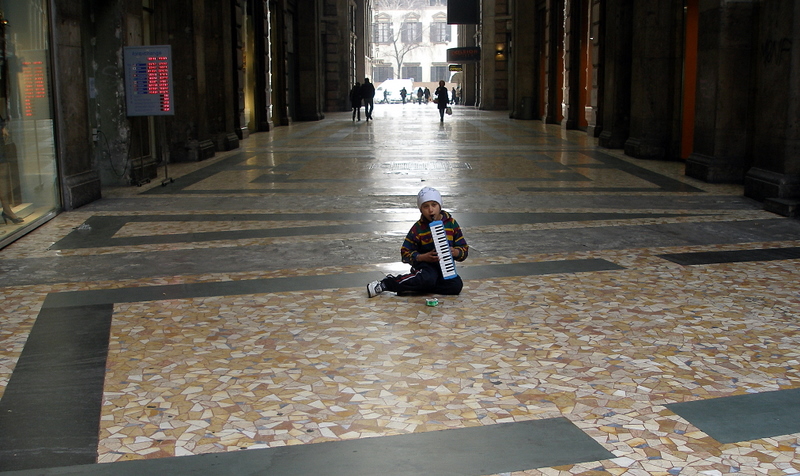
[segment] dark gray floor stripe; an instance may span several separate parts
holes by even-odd
[[[680,181],[636,165],[630,162],[608,154],[598,150],[587,151],[591,157],[619,171],[627,173],[658,186],[662,191],[675,192],[689,192],[706,193],[705,191]]]
[[[79,291],[48,294],[42,307],[82,306],[91,304],[135,302],[220,296],[228,296],[250,294],[273,293],[364,286],[370,281],[380,278],[380,273],[354,273],[350,274],[263,279],[202,283],[134,287],[91,291]]]
[[[243,194],[261,195],[266,194],[321,194],[328,193],[329,189],[314,188],[316,189],[304,188],[278,189],[262,188],[264,189],[222,189],[196,190],[192,189],[188,190],[180,190],[180,194],[197,195]],[[148,193],[149,191],[143,193]]]
[[[232,156],[176,179],[173,183],[166,187],[155,187],[143,193],[148,195],[161,194],[228,194],[245,193],[257,195],[279,193],[325,193],[325,189],[263,189],[253,190],[241,189],[219,190],[190,190],[186,188],[219,173],[228,170],[233,166],[239,166],[251,156],[258,152],[243,151]],[[538,187],[522,187],[518,190],[531,192],[542,191],[615,192],[637,191],[652,192],[662,191],[677,192],[705,192],[690,185],[638,166],[634,164],[596,150],[587,150],[586,153],[607,167],[621,171],[652,183],[658,187],[653,189],[627,188],[585,188],[573,189]],[[296,164],[294,158],[288,163],[284,163],[273,169],[275,171],[298,171],[304,164]],[[340,140],[342,135],[349,135],[352,131],[345,130],[334,132],[321,142]],[[581,166],[570,166],[567,168],[574,171],[572,180],[586,180],[577,170]],[[488,126],[490,133],[498,134],[496,139],[503,140],[508,136]],[[513,151],[514,155],[519,151]],[[279,143],[275,142],[273,147]]]
[[[583,175],[572,172],[552,171],[550,177],[518,177],[484,178],[479,177],[471,178],[458,178],[458,183],[485,183],[500,182],[504,183],[515,182],[541,182],[564,181],[592,181]],[[366,183],[374,183],[374,179],[369,178],[357,179],[350,178],[344,179],[300,179],[286,178],[282,176],[269,174],[265,174],[250,181],[249,183],[266,184],[301,183],[339,184]],[[242,193],[242,190],[236,193]]]
[[[767,261],[796,259],[800,258],[800,247],[786,247],[784,248],[779,248],[748,250],[722,251],[716,251],[685,253],[663,254],[658,256],[683,266],[757,261]]]
[[[161,187],[154,187],[149,190],[142,192],[142,195],[167,194],[172,194],[185,191],[183,189],[209,178],[219,173],[229,170],[230,166],[239,164],[247,160],[253,155],[245,151],[241,151],[219,161],[208,165],[195,171],[174,179],[174,181],[167,186]]]
[[[335,213],[331,214],[248,214],[226,215],[217,214],[181,215],[92,216],[79,227],[51,246],[50,249],[70,249],[209,241],[294,236],[309,236],[397,231],[406,232],[409,225],[407,221],[392,221],[386,214],[380,215]],[[247,230],[232,230],[113,238],[125,224],[137,222],[171,222],[182,221],[199,223],[206,222],[276,221],[301,220],[312,223],[319,220],[368,221],[364,224],[310,226]],[[659,218],[697,215],[681,213],[617,213],[595,212],[559,213],[466,213],[458,213],[457,220],[462,227],[507,225],[604,220],[628,220],[644,218]]]
[[[28,472],[14,473],[18,476],[39,475],[139,476],[160,474],[174,476],[194,475],[213,476],[223,475],[306,476],[403,476],[414,475],[437,476],[477,476],[611,459],[616,457],[565,418],[541,420],[353,440],[194,456],[135,461]]]
[[[67,236],[50,249],[62,249],[89,248],[108,246],[132,246],[177,243],[193,243],[213,241],[248,239],[262,238],[315,236],[333,234],[368,233],[378,231],[378,226],[372,224],[358,225],[316,226],[285,228],[242,230],[228,230],[208,232],[199,232],[113,238],[93,237],[100,239],[82,240],[78,237]],[[391,224],[384,227],[389,229]]]
[[[800,388],[733,396],[665,405],[669,410],[679,415],[702,431],[721,443],[733,443],[790,434],[800,433]]]
[[[376,272],[331,275],[293,277],[169,285],[147,286],[87,291],[74,291],[48,294],[42,307],[49,308],[131,302],[153,301],[175,299],[300,291],[342,288],[365,287],[368,282],[381,278],[381,274]],[[602,259],[586,259],[499,265],[459,267],[458,272],[465,281],[465,288],[469,287],[469,279],[480,279],[565,273],[607,271],[624,269],[623,267]]]
[[[569,260],[499,265],[461,267],[457,265],[457,272],[465,281],[465,286],[468,286],[468,281],[472,280],[522,276],[528,276],[566,273],[589,272],[621,270],[625,268],[603,259],[586,259],[582,260]]]
[[[103,305],[41,310],[13,372],[0,402],[0,470],[9,470],[87,464],[96,462],[103,388],[113,306],[109,304]]]
[[[623,193],[634,192],[638,193],[643,192],[662,192],[665,190],[658,188],[636,188],[614,187],[559,187],[555,186],[551,187],[541,186],[536,187],[517,187],[518,190],[522,192],[562,192],[579,193],[583,192],[600,193]]]
[[[599,161],[606,167],[624,172],[651,183],[659,188],[654,188],[596,187],[567,188],[547,187],[517,187],[521,192],[545,192],[549,191],[570,192],[660,192],[688,192],[705,193],[703,190],[638,166],[618,158],[599,151],[587,151],[587,155]],[[578,169],[584,166],[572,166],[571,169]],[[596,168],[598,164],[594,164],[591,168]]]

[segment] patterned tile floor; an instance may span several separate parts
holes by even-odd
[[[377,106],[373,123],[352,123],[346,114],[331,114],[319,123],[301,123],[250,136],[239,148],[198,164],[176,164],[169,168],[176,184],[104,190],[104,200],[62,215],[0,252],[3,320],[0,330],[0,392],[4,391],[46,296],[54,292],[136,288],[165,284],[212,283],[271,278],[397,272],[401,239],[416,217],[412,197],[423,184],[438,187],[454,216],[481,213],[509,218],[505,224],[462,224],[474,251],[462,268],[600,258],[622,268],[614,271],[557,273],[468,280],[460,297],[441,297],[439,307],[426,307],[423,297],[366,296],[364,282],[329,289],[116,303],[113,309],[96,462],[104,463],[357,439],[565,417],[614,455],[613,459],[496,474],[531,475],[800,474],[799,433],[723,445],[664,407],[671,403],[800,387],[800,288],[797,259],[682,266],[659,256],[672,253],[800,247],[797,222],[772,215],[741,196],[741,186],[703,184],[682,175],[682,163],[639,161],[599,147],[584,134],[534,122],[510,121],[504,114],[461,108],[441,126],[432,107]],[[127,221],[100,247],[59,249],[58,242],[100,216],[146,218]],[[226,269],[202,268],[227,248],[241,260]],[[90,272],[61,275],[51,267],[66,259],[80,260]],[[158,255],[165,263],[137,274],[129,259]],[[115,238],[174,237],[159,243],[115,245]],[[199,257],[201,264],[184,269],[178,252]],[[532,219],[542,213],[577,214],[577,218]],[[231,232],[230,239],[199,240],[201,234]],[[108,269],[104,256],[120,260],[119,268]],[[41,282],[14,281],[25,272]],[[267,230],[295,230],[282,236],[268,235]],[[613,218],[624,213],[645,213],[649,216]],[[314,214],[314,220],[287,215]],[[262,230],[262,236],[235,235]]]

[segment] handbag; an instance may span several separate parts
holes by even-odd
[[[452,115],[452,109],[449,105],[447,108],[446,106],[445,112],[446,114],[451,115]]]

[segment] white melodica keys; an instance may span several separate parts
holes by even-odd
[[[454,261],[442,220],[440,220],[430,222],[430,228],[434,245],[439,258],[439,262],[444,279],[450,279],[457,276]]]

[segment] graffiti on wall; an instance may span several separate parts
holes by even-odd
[[[777,66],[786,63],[790,61],[792,45],[792,40],[789,38],[782,38],[778,40],[766,40],[761,47],[761,56],[765,65],[773,64]]]

